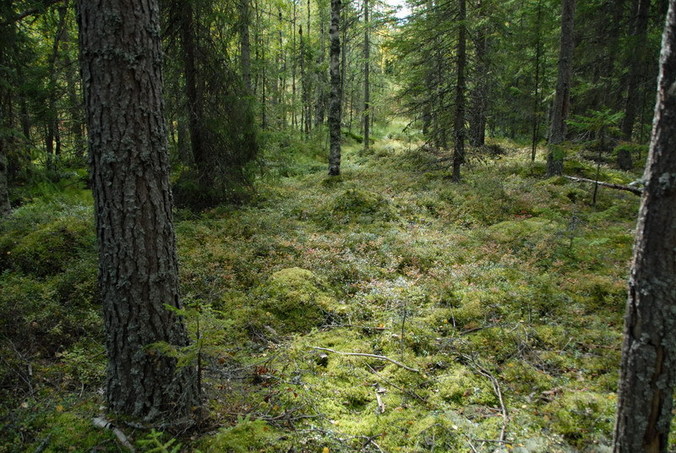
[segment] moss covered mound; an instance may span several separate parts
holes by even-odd
[[[395,219],[395,214],[388,200],[380,194],[359,189],[348,189],[340,194],[323,208],[318,213],[318,219],[322,225],[329,228],[333,226],[353,223],[362,224],[371,224],[377,222],[387,222]]]
[[[82,252],[92,252],[95,248],[95,238],[91,222],[84,219],[62,218],[39,226],[28,232],[19,230],[9,231],[0,236],[0,270],[10,269],[19,270],[25,273],[42,277],[65,271],[73,261],[81,256]]]
[[[271,322],[275,330],[285,333],[296,332],[307,332],[319,325],[325,320],[330,307],[336,305],[335,301],[323,280],[311,271],[296,267],[281,270],[273,273],[265,284],[258,291],[257,307],[272,315]]]

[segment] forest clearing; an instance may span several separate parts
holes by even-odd
[[[470,452],[676,452],[672,404],[675,380],[676,160],[676,1],[569,0],[410,2],[399,17],[391,6],[369,0],[355,1],[77,0],[25,0],[0,7],[0,257],[0,452]]]
[[[346,146],[344,171],[339,182],[327,179],[322,162],[285,170],[299,173],[261,186],[257,202],[242,208],[217,208],[194,217],[189,211],[178,211],[177,230],[183,296],[192,335],[200,327],[205,392],[209,397],[210,423],[228,427],[199,439],[194,447],[206,451],[298,451],[379,451],[372,441],[386,451],[471,451],[469,443],[486,452],[502,445],[510,451],[571,451],[610,443],[615,406],[628,266],[639,198],[629,193],[602,188],[595,207],[590,206],[593,188],[556,177],[543,180],[544,162],[529,163],[529,150],[505,142],[494,146],[506,153],[478,160],[462,186],[449,184],[446,170],[401,132],[402,121],[386,129],[369,156],[360,156],[358,144]],[[35,430],[33,448],[49,437],[54,452],[72,445],[80,452],[102,445],[115,450],[110,435],[90,425],[102,402],[96,391],[105,373],[105,353],[96,334],[101,328],[97,306],[86,303],[95,287],[96,263],[89,192],[70,190],[18,210],[3,226],[2,240],[14,271],[2,275],[4,320],[21,316],[35,321],[16,334],[39,350],[54,345],[60,350],[41,352],[45,358],[33,364],[33,373],[40,378],[28,403],[15,413],[2,436],[20,445],[21,428]],[[567,161],[569,175],[594,176],[594,164],[581,157]],[[383,355],[418,371],[378,359],[343,356],[313,348]],[[603,180],[627,184],[638,175],[604,167]],[[80,305],[62,307],[57,294],[67,300],[79,301]],[[42,269],[43,281],[31,278],[35,268]],[[20,308],[10,303],[18,299],[27,301]],[[12,366],[24,367],[19,355]]]

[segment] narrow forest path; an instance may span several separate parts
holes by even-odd
[[[506,155],[475,159],[462,184],[451,184],[447,170],[436,164],[437,157],[417,148],[416,137],[401,132],[403,124],[393,124],[381,133],[368,156],[363,156],[357,143],[345,144],[342,177],[328,179],[323,168],[262,184],[259,203],[239,209],[217,209],[197,219],[177,224],[186,298],[207,303],[228,319],[224,338],[214,342],[212,354],[221,358],[218,373],[210,375],[212,412],[250,414],[236,426],[203,441],[205,449],[223,448],[266,421],[255,442],[262,451],[322,451],[496,451],[575,451],[587,446],[610,443],[625,296],[625,280],[637,203],[634,195],[604,191],[595,209],[589,206],[590,190],[560,179],[543,180],[543,163],[529,164],[527,150],[503,145]],[[569,162],[579,175],[594,168],[582,158]],[[629,180],[631,176],[606,168],[605,180]]]

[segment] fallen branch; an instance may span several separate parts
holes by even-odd
[[[112,423],[100,417],[95,417],[93,421],[94,426],[104,429],[108,429],[111,430],[121,444],[126,448],[133,453],[136,451],[135,449],[123,432],[112,424]]]
[[[319,347],[312,347],[312,349],[325,351],[341,355],[350,356],[356,356],[372,358],[387,361],[405,369],[416,373],[420,373],[420,370],[413,368],[407,366],[395,360],[385,356],[373,354],[364,353],[346,352],[337,351],[332,349]]]
[[[498,380],[488,371],[484,368],[471,357],[464,355],[462,357],[480,374],[489,379],[491,382],[494,392],[498,398],[502,415],[503,421],[498,442],[504,442],[505,440],[506,428],[508,420],[508,415]]]
[[[627,191],[632,193],[638,196],[641,196],[643,192],[642,189],[634,187],[617,184],[612,183],[608,183],[587,178],[575,177],[564,175],[564,178],[568,179],[575,182],[584,182],[588,183],[597,184],[601,186],[619,190]]]

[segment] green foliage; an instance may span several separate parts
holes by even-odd
[[[624,115],[624,112],[614,112],[609,109],[603,110],[591,110],[588,115],[575,115],[566,122],[572,129],[593,134],[591,138],[596,138],[602,141],[606,139],[607,134],[613,135],[619,132],[617,125]]]
[[[181,450],[182,444],[174,438],[170,438],[167,442],[163,442],[164,433],[152,429],[145,437],[137,440],[137,443],[144,453],[179,453]]]
[[[218,433],[204,441],[200,446],[207,451],[217,451],[227,453],[242,453],[262,451],[274,451],[275,446],[279,445],[277,440],[279,436],[275,429],[262,420],[255,420],[248,417],[240,417],[234,426],[222,429]]]

